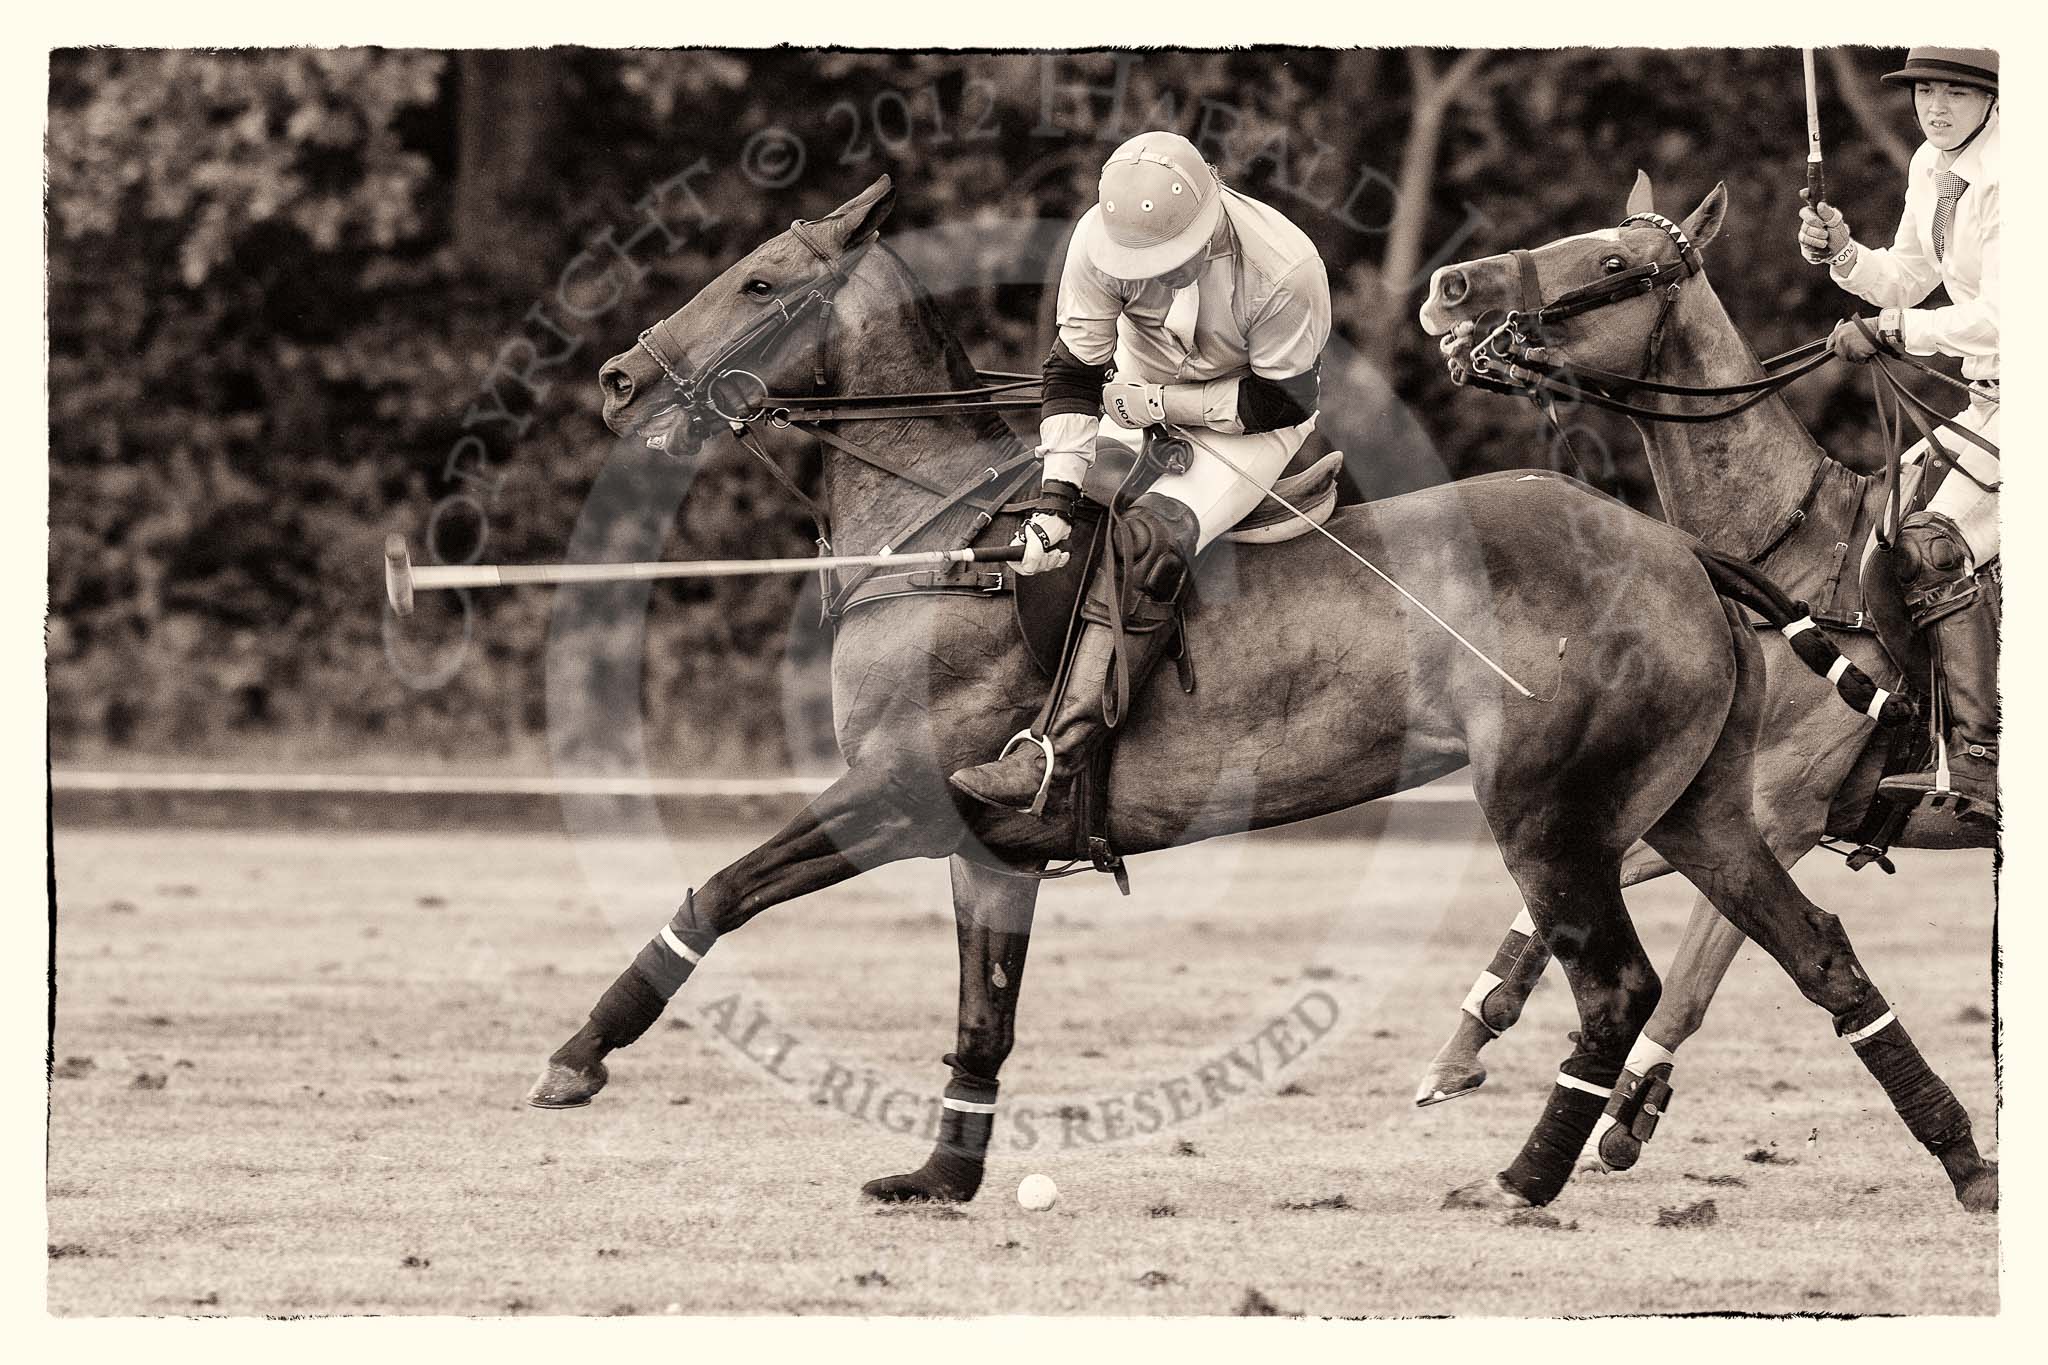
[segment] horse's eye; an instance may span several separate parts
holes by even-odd
[[[769,282],[759,279],[752,279],[744,287],[743,292],[756,296],[765,296],[773,292],[773,287]]]
[[[1623,269],[1625,265],[1624,258],[1612,255],[1603,259],[1601,264],[1603,272],[1610,275],[1617,273]]]

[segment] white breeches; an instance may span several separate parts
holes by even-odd
[[[1315,416],[1291,428],[1254,434],[1231,434],[1209,430],[1191,431],[1193,453],[1186,473],[1162,475],[1149,490],[1179,501],[1194,513],[1200,526],[1199,548],[1205,548],[1250,513],[1260,502],[1316,426]],[[1104,417],[1099,433],[1137,451],[1141,447],[1143,432],[1127,429]],[[1259,485],[1254,488],[1224,463],[1225,458]]]
[[[1949,471],[1929,504],[1929,510],[1949,516],[1959,527],[1972,556],[1972,570],[1999,557],[1998,493],[1986,491],[1954,471]],[[1941,437],[1942,447],[1976,478],[1995,487],[1999,481],[1999,459],[1952,434]],[[1983,436],[1994,444],[1998,442],[1999,404],[1974,401],[1952,419],[1958,425]],[[1902,464],[1918,465],[1927,451],[1924,440],[1905,453]]]

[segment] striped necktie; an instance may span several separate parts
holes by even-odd
[[[1968,187],[1968,182],[1952,172],[1943,171],[1937,174],[1938,198],[1932,225],[1932,238],[1937,261],[1944,258],[1949,235],[1953,228],[1956,207],[1959,199]]]

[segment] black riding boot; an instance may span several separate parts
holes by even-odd
[[[1946,690],[1949,720],[1946,783],[1938,765],[1924,772],[1887,778],[1879,786],[1881,796],[1895,801],[1956,800],[1955,814],[1997,822],[1997,750],[2000,721],[1997,669],[2001,609],[1999,580],[1993,575],[1979,574],[1965,604],[1929,623]]]
[[[1074,651],[1066,692],[1043,737],[1051,747],[1055,765],[1050,782],[1046,778],[1045,754],[1039,744],[1021,736],[1002,758],[952,773],[951,784],[986,804],[1022,811],[1032,810],[1040,793],[1069,778],[1122,717],[1115,715],[1114,631],[1091,618],[1102,613],[1092,609]],[[1124,635],[1124,660],[1130,697],[1135,698],[1175,634],[1170,617],[1185,588],[1199,537],[1199,525],[1191,510],[1171,499],[1147,493],[1130,507],[1117,531],[1126,546],[1125,616],[1154,628]],[[1106,593],[1098,592],[1090,608],[1106,606]],[[1098,589],[1105,578],[1098,569]]]

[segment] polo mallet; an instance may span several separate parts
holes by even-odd
[[[716,561],[665,561],[541,565],[413,565],[404,537],[394,532],[386,538],[384,553],[386,597],[398,617],[411,615],[416,591],[545,584],[574,584],[645,580],[736,577],[761,574],[800,574],[837,570],[1019,561],[1026,551],[1022,544],[907,553]]]
[[[1802,48],[1805,84],[1808,145],[1806,180],[1808,205],[1817,213],[1825,195],[1825,179],[1818,107],[1818,89],[1813,48]]]

